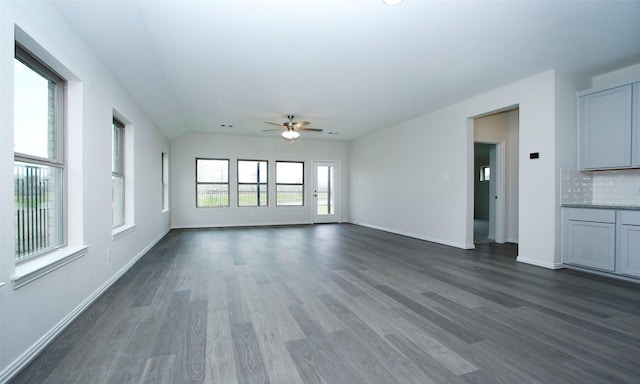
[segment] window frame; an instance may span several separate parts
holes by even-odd
[[[127,208],[126,203],[127,193],[126,188],[125,157],[126,124],[114,115],[112,118],[112,207],[115,210],[115,194],[113,194],[114,182],[114,178],[122,179],[122,194],[121,198],[122,204],[121,210],[122,222],[116,223],[113,220],[115,211],[112,211],[112,229],[117,229],[127,224],[126,210]],[[115,134],[116,130],[120,130],[120,139],[118,143],[119,148],[116,151]],[[120,153],[118,157],[116,152]]]
[[[46,229],[46,237],[53,236],[54,245],[24,253],[19,253],[20,246],[14,249],[14,259],[16,266],[46,255],[56,251],[67,246],[68,240],[68,226],[67,219],[68,215],[67,194],[67,170],[65,145],[66,135],[66,98],[67,80],[56,72],[45,62],[15,40],[14,47],[14,67],[16,60],[48,81],[55,84],[55,90],[53,94],[55,116],[53,120],[55,129],[54,137],[55,141],[55,157],[43,157],[31,154],[14,151],[14,170],[17,163],[30,164],[36,166],[55,168],[59,173],[59,186],[54,185],[55,200],[54,205],[60,211],[60,215],[55,217],[54,224],[55,228],[52,235]],[[19,243],[17,227],[14,227],[16,244]],[[13,127],[14,133],[16,128],[16,122],[14,117]],[[14,179],[14,201],[16,183]],[[14,93],[15,91],[15,79],[14,81]]]
[[[482,182],[490,181],[491,179],[491,168],[488,164],[487,166],[481,166],[480,169],[479,181]]]
[[[195,208],[230,208],[230,195],[231,197],[230,188],[230,159],[216,158],[210,158],[196,157],[195,162]],[[225,161],[227,164],[227,170],[226,174],[227,178],[226,182],[199,182],[198,173],[198,160],[211,161]],[[198,185],[227,185],[227,205],[202,206],[198,205]]]
[[[161,157],[161,173],[162,195],[162,211],[168,211],[170,208],[169,183],[169,154],[165,152],[162,152]]]
[[[268,171],[269,165],[267,160],[239,159],[237,159],[237,205],[239,208],[254,207],[267,207],[269,206]],[[240,177],[240,162],[257,163],[265,163],[265,172],[266,178],[265,182],[260,182],[260,175],[256,176],[259,178],[254,182],[241,182]],[[257,186],[257,194],[256,205],[241,205],[240,190],[242,186]],[[264,190],[266,194],[266,203],[263,205],[260,204],[261,198],[260,200],[261,189],[259,189],[264,185]]]
[[[276,207],[305,207],[305,161],[281,161],[277,160],[275,169],[276,173],[276,187],[275,191],[276,197]],[[302,170],[302,183],[278,183],[278,163],[290,163],[301,164]],[[300,204],[279,204],[278,194],[279,186],[300,186],[302,195],[301,202]]]
[[[56,133],[56,157],[55,159],[26,154],[27,153],[14,152],[14,158],[27,162],[36,163],[41,165],[56,166],[64,169],[65,161],[65,144],[64,146],[66,128],[65,126],[66,104],[65,90],[67,81],[46,65],[43,61],[16,42],[14,59],[19,61],[32,70],[41,76],[56,84],[55,101],[55,107],[56,115],[55,119]],[[14,122],[14,130],[15,128],[15,120]]]

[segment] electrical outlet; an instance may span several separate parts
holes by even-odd
[[[110,261],[111,259],[111,248],[107,248],[107,260]]]
[[[640,185],[636,187],[636,189],[635,193],[638,195],[640,195]]]

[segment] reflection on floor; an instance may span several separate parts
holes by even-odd
[[[489,238],[489,223],[488,219],[482,219],[474,218],[474,244],[490,243],[495,241]]]

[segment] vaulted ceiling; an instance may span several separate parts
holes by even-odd
[[[349,140],[377,129],[387,127],[523,78],[554,68],[564,73],[588,77],[640,62],[640,1],[438,1],[406,0],[398,6],[387,6],[380,0],[299,0],[102,1],[54,0],[58,8],[162,131],[171,139],[188,132],[211,132],[232,134],[274,136],[279,133],[262,133],[265,121],[284,122],[288,113],[312,122],[312,127],[325,129],[323,133],[303,133],[307,139]]]

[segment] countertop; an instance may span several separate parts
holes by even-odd
[[[613,205],[591,204],[561,204],[561,207],[572,208],[579,208],[602,209],[625,210],[640,210],[640,206]]]

